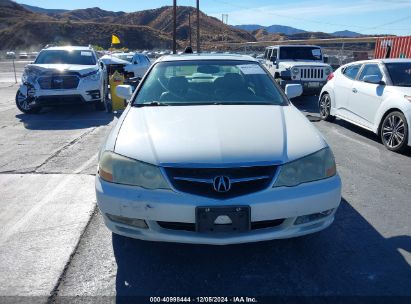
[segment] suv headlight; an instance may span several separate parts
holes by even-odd
[[[148,189],[170,189],[159,168],[156,166],[131,159],[109,151],[102,152],[99,162],[99,175],[104,181],[115,183],[142,187]]]
[[[33,84],[37,79],[39,77],[40,71],[31,67],[25,69],[22,75],[22,83],[31,83]]]
[[[296,186],[300,184],[319,180],[331,177],[336,174],[336,166],[333,154],[329,148],[324,148],[324,149],[289,163],[285,164],[281,167],[279,175],[273,187],[278,187],[285,186],[289,187]]]
[[[83,78],[86,80],[93,81],[98,81],[100,78],[100,71],[98,70],[94,70],[96,71],[93,71],[84,75],[83,74]]]
[[[299,73],[299,69],[296,67],[295,66],[292,70],[293,75],[294,74],[298,74]]]

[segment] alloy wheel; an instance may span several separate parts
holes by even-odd
[[[402,145],[405,139],[405,123],[400,116],[394,114],[390,114],[384,121],[382,128],[382,137],[385,143],[389,148],[394,149]]]

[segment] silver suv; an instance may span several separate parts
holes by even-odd
[[[22,77],[22,83],[16,95],[16,105],[23,113],[35,113],[45,106],[53,106],[69,104],[95,104],[97,110],[103,110],[105,102],[107,88],[104,65],[100,63],[94,50],[89,47],[80,47],[67,46],[63,47],[51,47],[42,50],[33,63],[26,66]]]

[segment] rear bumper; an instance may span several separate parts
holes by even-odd
[[[136,187],[107,183],[96,176],[96,188],[97,202],[107,227],[116,234],[144,240],[188,243],[221,245],[254,242],[276,239],[295,237],[319,231],[326,228],[333,222],[335,213],[341,201],[341,182],[338,175],[325,180],[313,182],[290,188],[285,187],[269,189],[256,193],[225,200],[219,200],[167,190],[148,190]],[[164,227],[161,222],[175,223],[182,225],[192,225],[196,223],[195,213],[196,207],[209,206],[250,206],[252,224],[264,221],[278,220],[278,225],[260,229],[256,228],[246,232],[238,233],[200,233],[195,231],[186,231]],[[138,228],[111,220],[108,215],[144,220],[148,228]],[[333,210],[329,215],[300,224],[295,223],[298,217],[320,213],[329,210]]]

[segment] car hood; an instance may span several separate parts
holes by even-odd
[[[286,62],[280,62],[280,66],[285,68],[298,67],[308,67],[312,66],[319,67],[330,67],[330,65],[319,61],[318,62],[314,61],[288,61]]]
[[[162,166],[175,165],[226,165],[243,164],[283,163],[291,161],[317,151],[327,146],[323,138],[316,129],[294,106],[234,105],[211,105],[209,106],[182,106],[130,108],[118,132],[114,150],[118,154],[149,163]]]
[[[60,64],[30,64],[26,66],[26,70],[36,70],[40,73],[46,73],[50,71],[69,72],[77,72],[81,74],[82,75],[89,73],[98,69],[97,65],[80,65]]]

